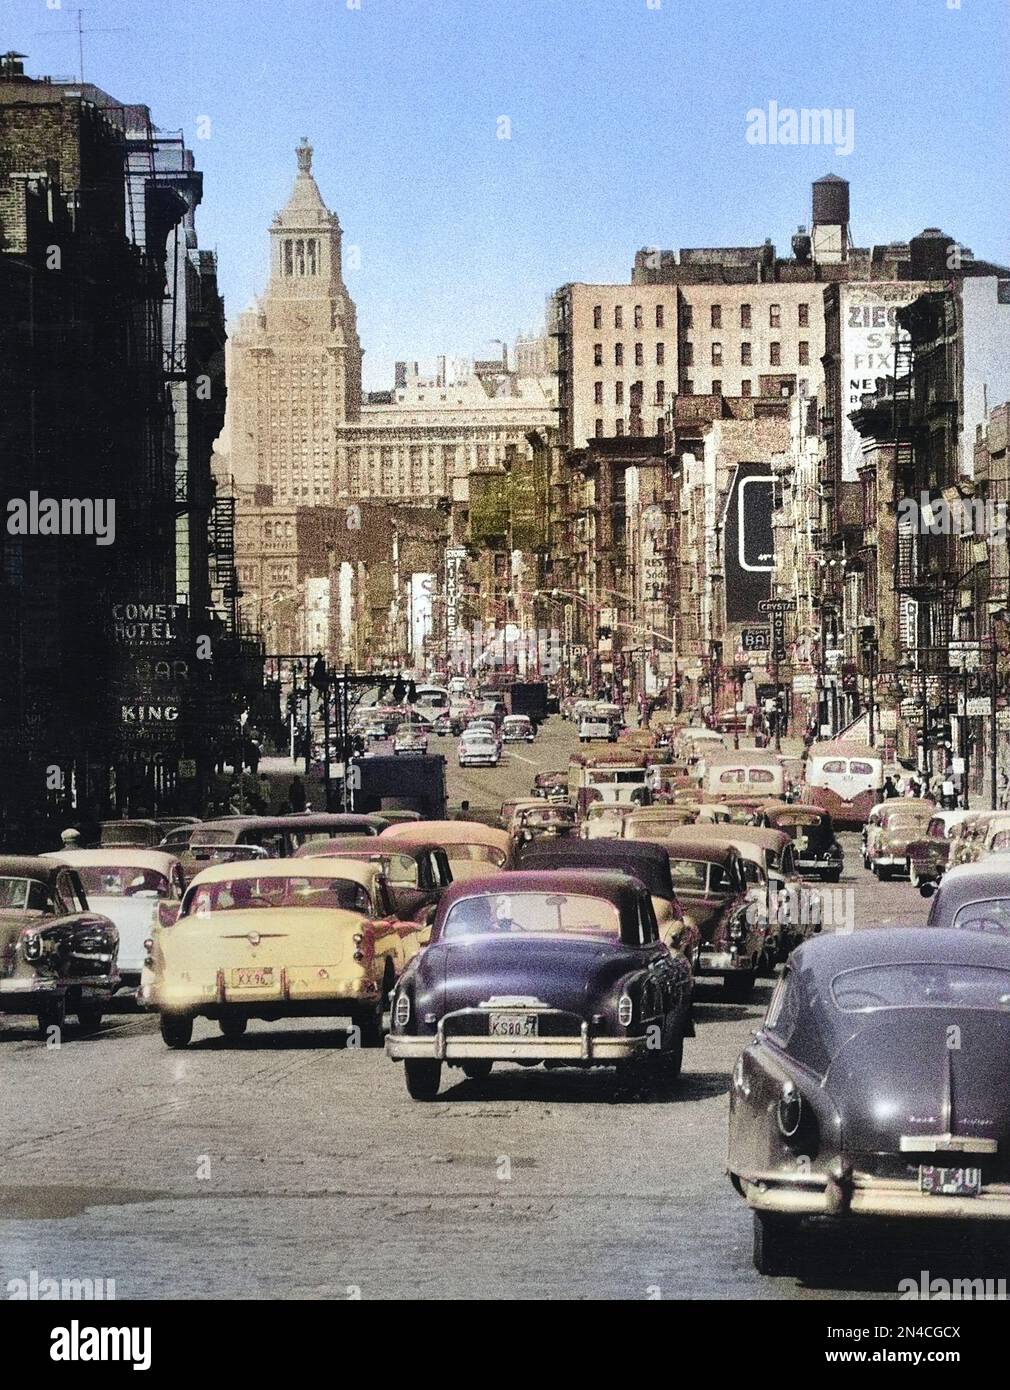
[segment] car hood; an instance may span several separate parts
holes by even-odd
[[[537,999],[556,1008],[584,1012],[588,1002],[602,995],[624,974],[641,966],[640,957],[621,943],[583,939],[567,935],[536,937],[519,934],[475,937],[464,940],[437,943],[425,953],[425,972],[432,985],[442,983],[444,1012],[477,1005],[494,996],[514,996]]]
[[[847,1152],[895,1153],[902,1137],[950,1134],[997,1140],[1001,1156],[1010,1151],[1010,1095],[1006,1083],[1007,1059],[1010,1054],[1010,1017],[986,1010],[924,1009],[890,1011],[849,1039],[832,1060],[824,1084],[842,1118],[842,1148]]]

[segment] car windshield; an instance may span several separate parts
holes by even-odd
[[[333,876],[306,876],[289,874],[281,876],[244,877],[192,886],[182,910],[184,916],[204,915],[214,912],[268,907],[289,909],[296,908],[336,909],[368,914],[372,910],[368,888],[354,880]]]
[[[937,962],[908,962],[899,964],[867,966],[841,972],[831,982],[832,996],[837,1007],[844,1012],[867,1012],[885,1009],[949,1007],[1007,1010],[1010,1006],[1010,971],[995,968]]]
[[[128,897],[141,894],[152,895],[162,898],[170,896],[171,890],[169,882],[165,875],[153,869],[127,865],[106,865],[102,866],[79,866],[78,872],[86,893],[89,897],[94,896]]]
[[[218,828],[194,831],[189,842],[191,848],[202,846],[217,846],[234,844],[237,838],[238,830],[231,828]]]
[[[504,851],[494,846],[477,843],[453,843],[445,847],[447,856],[451,862],[455,860],[490,864],[495,867],[503,867],[506,861],[506,855]]]
[[[997,935],[1010,935],[1010,899],[991,899],[967,904],[958,909],[951,924],[955,927]]]
[[[728,892],[728,883],[723,865],[688,859],[671,858],[671,872],[674,884],[679,891],[700,893],[709,892]]]
[[[526,934],[563,934],[617,939],[620,935],[620,921],[617,907],[607,900],[586,895],[523,892],[508,894],[491,894],[462,899],[450,909],[442,929],[442,938],[446,940],[503,933]]]
[[[0,911],[46,911],[49,892],[43,883],[23,877],[0,877]]]

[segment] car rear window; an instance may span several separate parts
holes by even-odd
[[[127,865],[121,866],[78,866],[78,872],[87,896],[104,896],[128,897],[143,893],[166,897],[170,896],[170,886],[166,877],[154,869]]]
[[[288,874],[281,876],[244,877],[192,886],[184,901],[182,916],[202,916],[216,911],[251,910],[262,908],[320,908],[345,910],[368,914],[371,909],[370,895],[363,885],[354,880],[334,876],[320,877]]]
[[[951,924],[954,928],[962,928],[997,935],[1010,935],[1010,899],[991,899],[967,904],[958,909]]]
[[[488,894],[460,900],[450,909],[442,928],[442,939],[447,940],[486,935],[511,934],[523,935],[556,934],[603,937],[616,939],[620,938],[620,918],[616,906],[607,900],[579,894],[522,892],[510,894]]]
[[[841,972],[831,981],[831,993],[836,1006],[844,1012],[859,1013],[906,1008],[973,1008],[1010,1010],[1010,971],[996,968],[937,962],[910,962],[906,963],[863,967]]]

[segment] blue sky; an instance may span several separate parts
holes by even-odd
[[[852,231],[858,244],[901,238],[936,224],[988,259],[1010,262],[1010,221],[1006,214],[1006,154],[1010,141],[1010,2],[1003,0],[744,0],[550,0],[360,0],[360,10],[342,0],[80,0],[85,11],[85,76],[125,100],[146,102],[160,127],[183,130],[206,177],[200,241],[217,249],[229,316],[237,314],[266,280],[268,221],[289,195],[299,137],[311,137],[318,183],[363,263],[345,277],[358,309],[368,388],[389,385],[396,358],[430,359],[440,351],[466,356],[541,322],[545,295],[567,280],[627,280],[635,248],[757,243],[769,235],[785,253],[795,225],[809,220],[809,183],[830,170],[852,181]],[[77,74],[75,0],[3,0],[0,46],[25,52],[31,74]],[[855,148],[847,157],[817,146],[748,145],[746,112],[774,101],[781,107],[852,108]],[[200,116],[211,117],[210,140],[196,138]],[[501,115],[511,121],[511,140],[496,138]]]

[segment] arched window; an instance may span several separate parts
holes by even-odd
[[[299,276],[304,276],[305,272],[305,244],[303,239],[298,238],[295,243],[295,273]]]
[[[293,250],[293,242],[288,238],[283,244],[283,272],[285,276],[291,276],[293,272]]]
[[[311,239],[307,242],[308,274],[314,277],[317,273],[317,240]]]

